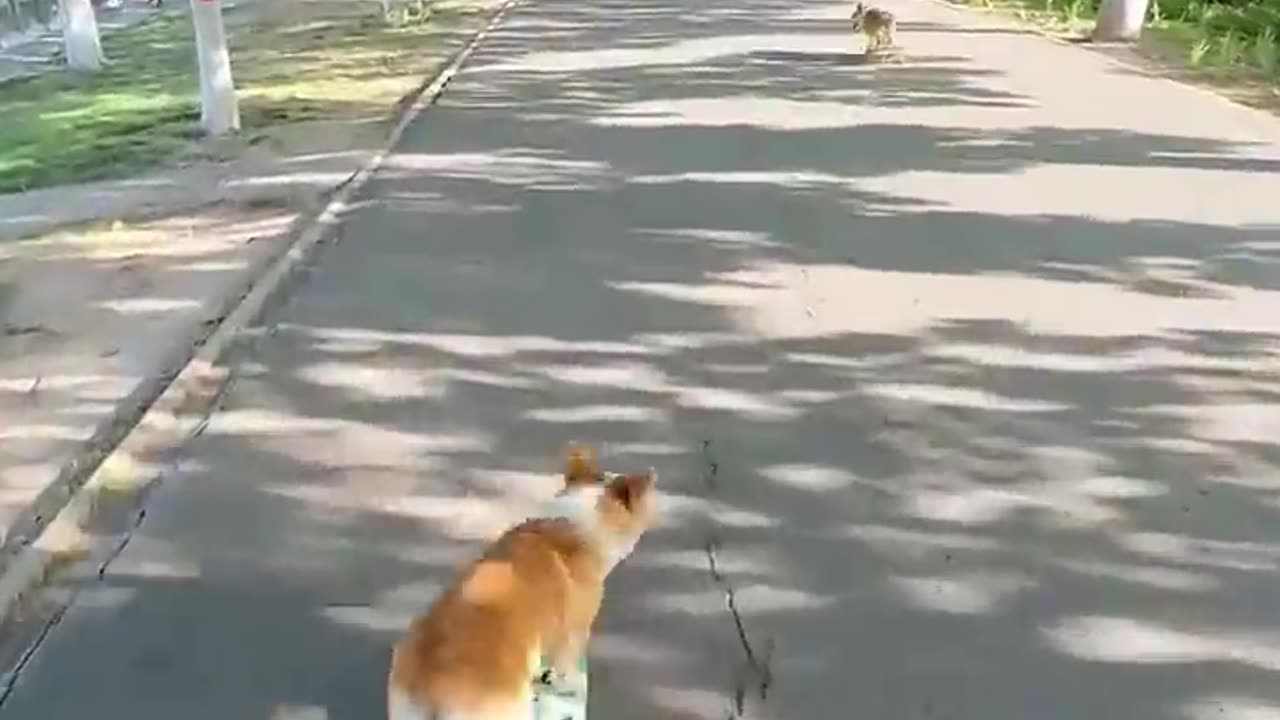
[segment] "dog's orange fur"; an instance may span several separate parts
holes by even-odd
[[[564,488],[558,496],[591,504],[589,518],[555,517],[530,519],[508,530],[462,573],[425,616],[415,621],[394,649],[388,685],[390,718],[499,718],[528,716],[532,677],[545,657],[559,673],[572,676],[583,653],[601,601],[605,576],[645,529],[652,509],[653,474],[608,476],[601,472],[593,449],[571,445],[564,472]]]

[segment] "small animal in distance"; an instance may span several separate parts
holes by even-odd
[[[863,2],[858,2],[851,16],[855,32],[860,32],[866,36],[867,40],[866,53],[874,53],[895,46],[896,18],[890,11],[874,7],[869,7]]]

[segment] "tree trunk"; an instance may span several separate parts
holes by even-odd
[[[1150,0],[1103,0],[1099,10],[1096,25],[1091,37],[1096,41],[1133,41],[1139,39],[1144,24]]]
[[[70,68],[77,71],[94,72],[100,70],[104,61],[94,9],[90,0],[61,0],[62,29],[66,61]]]
[[[9,20],[9,27],[0,24],[0,33],[12,31],[21,32],[26,30],[28,24],[26,16],[23,12],[17,0],[7,0]]]
[[[219,136],[240,130],[240,118],[219,0],[191,0],[193,22],[195,30],[201,94],[201,126],[205,133],[211,136]]]

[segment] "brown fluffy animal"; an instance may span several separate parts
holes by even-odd
[[[655,473],[627,475],[601,472],[593,449],[571,444],[565,466],[564,485],[542,517],[527,520],[507,531],[467,568],[394,647],[388,683],[388,717],[397,720],[528,720],[533,680],[544,658],[554,670],[552,684],[566,691],[580,690],[586,682],[577,667],[586,647],[602,597],[605,577],[633,548],[649,524],[655,508]]]
[[[867,38],[866,52],[871,53],[895,46],[896,18],[892,13],[886,10],[866,6],[863,2],[859,2],[851,15],[855,32],[862,32]]]

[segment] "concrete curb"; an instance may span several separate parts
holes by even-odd
[[[268,303],[339,222],[350,200],[379,169],[412,121],[436,100],[474,50],[520,0],[503,0],[482,28],[472,35],[435,76],[397,105],[398,118],[382,146],[363,167],[335,189],[321,211],[302,221],[290,245],[248,284],[245,292],[230,299],[225,315],[203,342],[198,342],[178,371],[148,381],[106,421],[85,450],[65,464],[61,476],[82,478],[84,483],[64,482],[51,521],[34,532],[34,539],[16,552],[0,573],[0,624],[15,620],[25,601],[44,586],[58,569],[90,559],[100,559],[99,575],[128,539],[134,523],[120,527],[120,517],[139,518],[138,504],[162,473],[166,457],[199,432],[227,386],[230,370],[218,365],[246,329],[263,315]],[[0,703],[31,651],[31,647],[8,676],[0,682]],[[66,597],[45,625],[52,624],[72,598]],[[138,397],[155,394],[152,403]]]

